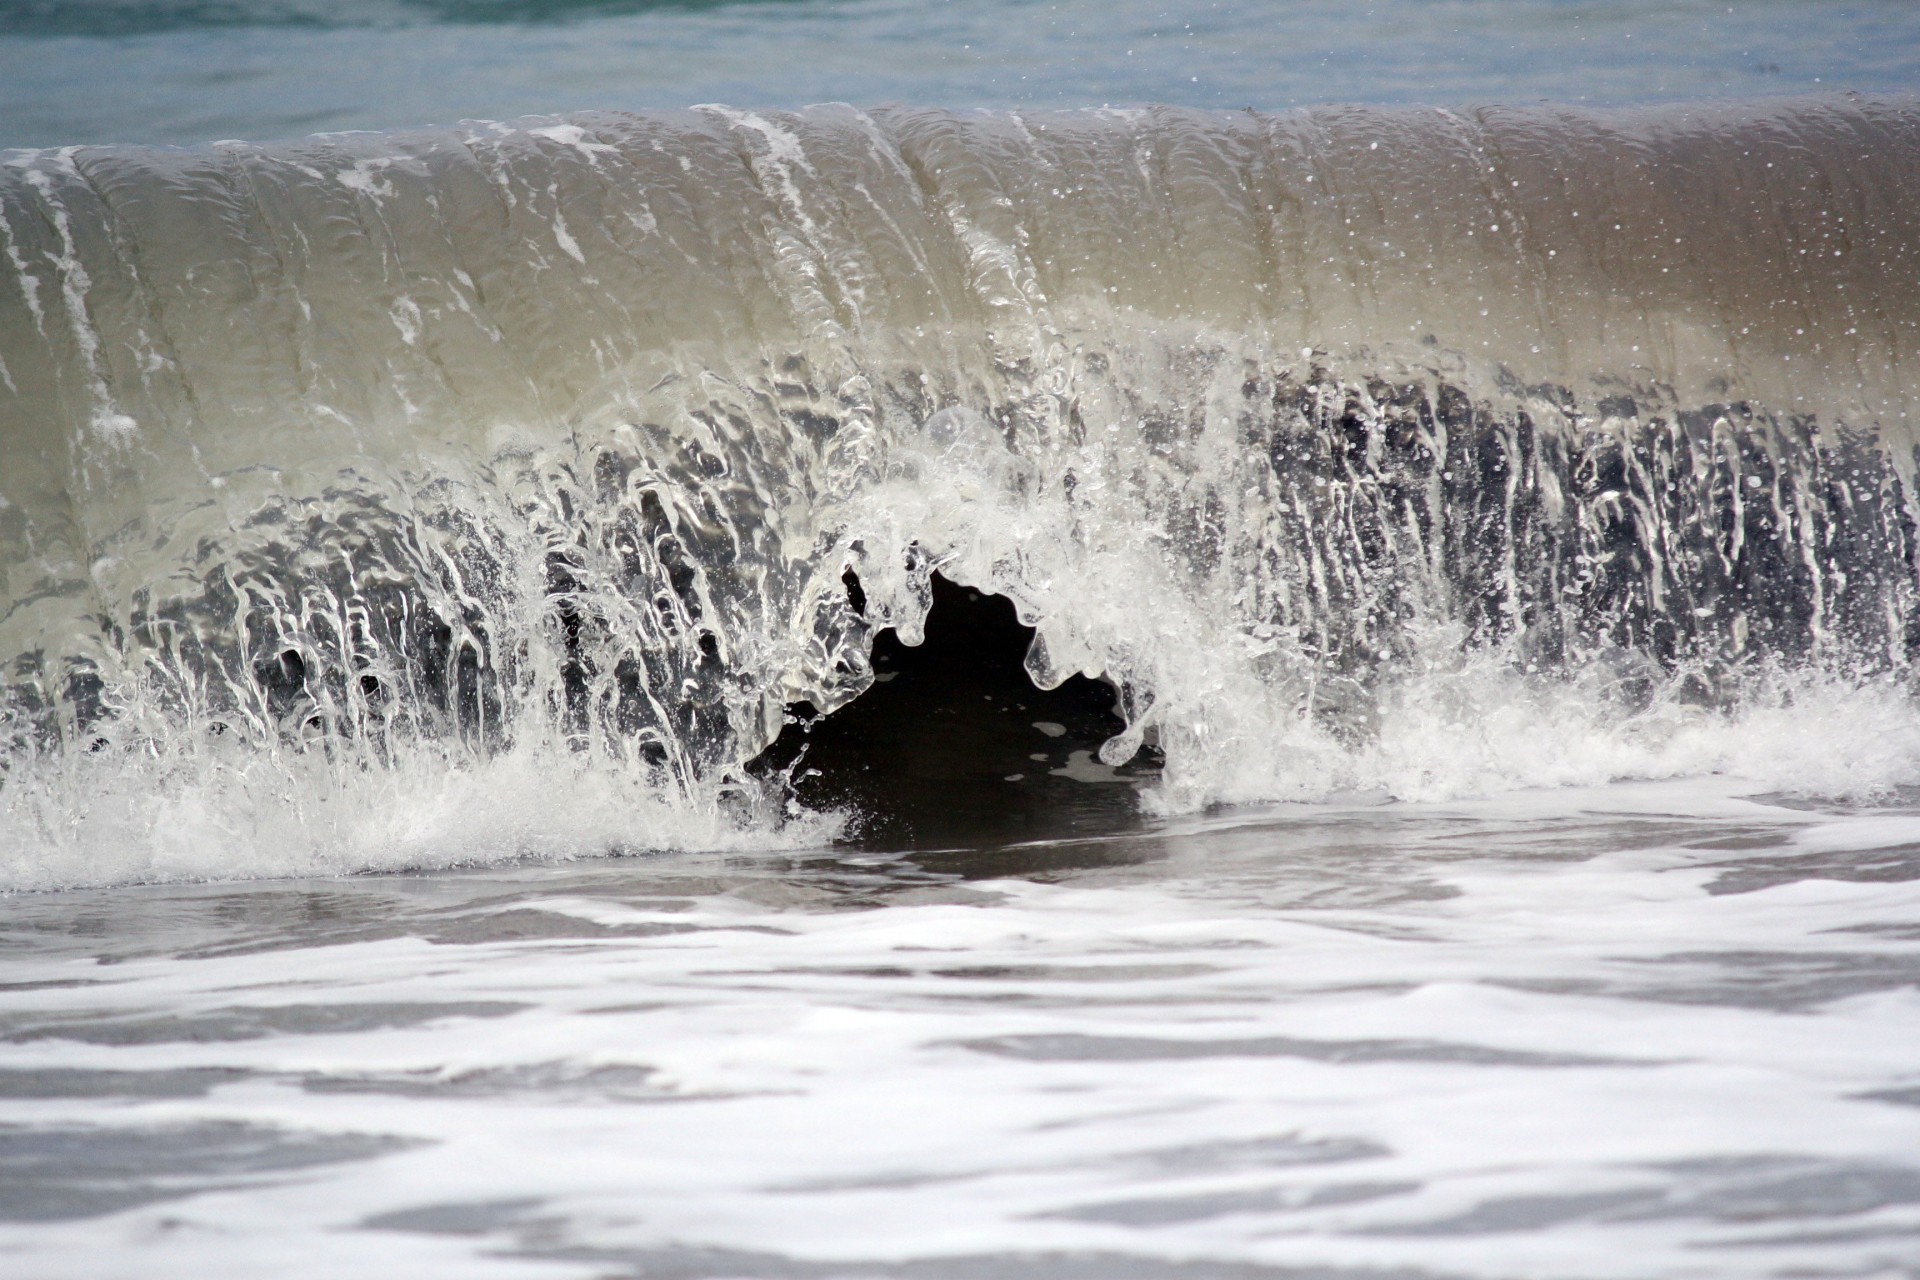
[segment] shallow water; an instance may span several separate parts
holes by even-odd
[[[1722,780],[1545,793],[1450,805],[1326,804],[1150,823],[1122,835],[933,856],[817,850],[774,856],[666,856],[414,876],[76,892],[8,902],[0,1009],[0,1266],[22,1276],[191,1274],[702,1277],[1899,1276],[1920,1257],[1920,812],[1782,804]]]

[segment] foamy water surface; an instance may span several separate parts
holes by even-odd
[[[907,1277],[1621,1276],[1910,1275],[1920,1244],[1920,813],[1901,804],[1827,808],[1726,778],[1542,792],[1450,804],[1329,803],[1152,823],[1127,836],[949,853],[681,855],[421,875],[75,892],[9,901],[0,1007],[0,1268],[16,1275]]]

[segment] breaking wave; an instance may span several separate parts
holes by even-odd
[[[1914,348],[1920,340],[1920,102],[1825,98],[1658,108],[1317,109],[1270,116],[1163,109],[1022,115],[825,106],[783,115],[714,108],[172,150],[90,147],[0,155],[0,682],[5,697],[0,882],[14,887],[433,865],[521,856],[822,841],[842,819],[798,806],[783,775],[749,767],[802,703],[829,713],[868,689],[879,633],[920,640],[936,576],[1008,599],[1033,636],[1024,668],[1041,690],[1083,674],[1109,683],[1121,727],[1098,750],[1107,766],[1158,753],[1142,802],[1161,811],[1361,790],[1424,798],[1616,778],[1734,772],[1771,786],[1863,797],[1920,779],[1920,723],[1910,693],[1916,618]]]

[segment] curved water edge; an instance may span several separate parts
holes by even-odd
[[[1408,797],[1730,770],[1769,785],[1862,797],[1916,779],[1920,729],[1908,692],[1915,619],[1913,369],[1920,300],[1920,101],[1850,97],[1612,110],[1327,108],[1273,115],[1159,109],[1022,115],[921,110],[600,114],[422,133],[330,135],[287,146],[9,152],[0,165],[0,630],[10,740],[0,792],[0,880],[14,887],[423,865],[635,847],[717,847],[825,840],[837,826],[744,769],[801,701],[830,712],[870,687],[875,636],[920,639],[935,575],[1008,599],[1036,634],[1025,665],[1043,690],[1081,673],[1111,682],[1123,726],[1100,752],[1114,766],[1151,741],[1166,763],[1144,798],[1160,810],[1371,789]]]

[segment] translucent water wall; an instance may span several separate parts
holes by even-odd
[[[1037,632],[1027,669],[1042,687],[1083,672],[1112,682],[1127,726],[1102,752],[1113,763],[1153,740],[1167,763],[1147,802],[1165,809],[1373,788],[1404,796],[1725,768],[1848,793],[1905,782],[1920,756],[1906,685],[1915,608],[1912,397],[1920,305],[1920,103],[1836,98],[1592,112],[1547,108],[961,114],[924,110],[593,115],[414,134],[327,135],[289,146],[10,152],[0,160],[0,639],[10,740],[0,792],[0,880],[16,885],[365,867],[823,837],[833,826],[742,771],[800,700],[830,711],[867,688],[872,636],[923,627],[932,573],[1009,597]]]

